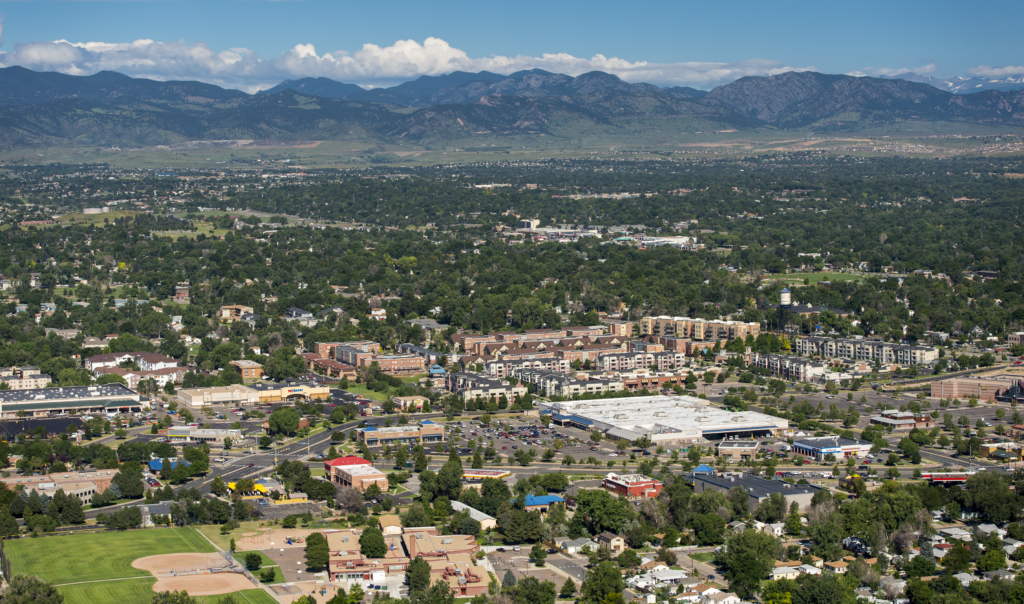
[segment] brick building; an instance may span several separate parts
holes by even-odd
[[[655,498],[659,495],[663,487],[663,482],[640,474],[624,475],[610,473],[603,480],[601,487],[616,494],[624,496],[628,499]]]

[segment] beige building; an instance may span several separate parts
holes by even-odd
[[[409,411],[410,408],[421,410],[425,409],[429,409],[430,399],[424,396],[414,395],[413,396],[399,397],[400,396],[392,397],[392,400],[395,404],[397,409],[404,411]]]
[[[22,488],[28,492],[34,491],[51,497],[59,490],[63,490],[67,496],[73,495],[79,497],[84,504],[90,504],[93,496],[108,489],[117,470],[99,470],[91,472],[78,472],[54,473],[38,476],[14,476],[6,478],[0,478],[0,482],[10,489]]]
[[[231,386],[222,386],[179,390],[176,397],[180,402],[193,407],[198,407],[210,405],[236,404],[240,405],[247,404],[259,404],[260,397],[258,392],[245,386],[233,385]]]
[[[722,441],[718,447],[718,455],[729,457],[733,462],[737,461],[753,459],[760,450],[760,441],[754,440],[736,440],[734,441]]]
[[[234,366],[239,369],[239,371],[243,379],[258,379],[262,377],[264,373],[262,365],[256,362],[248,360],[236,360],[230,362],[230,365]]]
[[[659,317],[643,317],[640,322],[640,335],[672,336],[700,341],[707,340],[722,340],[745,339],[748,334],[756,338],[760,333],[760,324],[751,322],[747,323],[743,322],[682,317],[659,316]]]
[[[380,529],[385,536],[392,535],[401,535],[403,532],[400,516],[393,514],[380,515],[378,523]]]
[[[240,305],[228,305],[220,307],[218,314],[218,318],[222,323],[226,323],[241,319],[242,315],[253,313],[255,311],[252,307]]]
[[[350,487],[365,493],[370,486],[376,484],[381,491],[386,491],[388,488],[388,481],[385,473],[369,465],[351,465],[332,468],[332,474],[336,479],[336,483],[344,487]]]
[[[980,401],[991,402],[995,401],[997,396],[1001,395],[1014,386],[1015,379],[1008,377],[976,378],[972,377],[960,377],[931,382],[931,397],[938,398],[967,400],[974,398]]]

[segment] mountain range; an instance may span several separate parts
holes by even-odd
[[[649,84],[630,84],[609,73],[593,72],[574,77],[535,69],[509,74],[455,72],[441,76],[425,76],[391,88],[367,90],[325,78],[296,79],[255,95],[192,81],[157,82],[105,71],[89,76],[72,76],[11,67],[0,70],[0,146],[83,145],[150,146],[196,140],[366,140],[427,145],[479,135],[523,134],[573,138],[609,135],[661,136],[693,131],[783,129],[831,132],[925,129],[936,124],[1024,127],[1024,91],[988,90],[970,94],[954,94],[929,84],[897,78],[879,78],[797,72],[768,76],[748,76],[706,92],[684,87],[662,88]]]

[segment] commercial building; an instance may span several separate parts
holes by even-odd
[[[465,469],[462,476],[464,487],[471,487],[481,491],[483,481],[488,478],[493,479],[504,479],[511,475],[510,471],[503,470]]]
[[[330,399],[330,387],[314,383],[295,383],[283,384],[268,382],[258,382],[247,386],[235,385],[220,387],[210,387],[179,390],[176,396],[179,401],[193,407],[228,404],[235,405],[278,403],[285,401],[293,401],[326,400]]]
[[[773,493],[780,493],[786,498],[786,510],[794,502],[798,504],[801,512],[809,511],[813,494],[823,489],[812,485],[798,485],[782,481],[764,479],[741,473],[733,473],[722,476],[704,476],[694,477],[694,493],[702,493],[708,490],[712,490],[727,494],[734,488],[739,487],[747,492],[749,508],[753,510],[763,501],[768,499]]]
[[[936,426],[935,421],[930,415],[923,413],[918,413],[889,410],[883,411],[880,415],[869,417],[870,423],[886,426],[895,431],[904,430],[909,431],[915,428],[924,429],[930,429]]]
[[[938,348],[931,346],[918,346],[899,344],[875,340],[855,339],[835,339],[826,337],[810,336],[798,338],[795,343],[794,349],[796,353],[807,356],[813,355],[825,358],[844,358],[872,362],[877,361],[882,364],[925,365],[938,360]]]
[[[610,438],[634,441],[643,436],[649,437],[654,446],[668,446],[703,442],[708,439],[719,439],[729,436],[745,436],[787,435],[789,427],[788,420],[750,411],[733,413],[710,405],[705,400],[689,396],[650,396],[579,401],[569,401],[541,404],[546,412],[550,412],[553,422],[559,425],[569,425],[588,430],[601,430]]]
[[[91,413],[111,414],[140,412],[149,406],[148,399],[144,401],[140,395],[121,384],[115,383],[105,385],[43,388],[31,390],[0,390],[0,419],[17,419],[22,412],[25,417],[48,417],[60,415]]]
[[[841,459],[854,457],[863,458],[869,453],[873,445],[871,442],[849,439],[838,436],[827,436],[812,438],[804,438],[794,442],[794,454],[806,456],[822,461],[827,455],[832,454],[837,459]]]
[[[377,363],[382,372],[389,375],[406,375],[426,372],[426,362],[425,358],[416,354],[401,354],[391,355],[375,354],[371,356],[368,364]]]
[[[631,500],[649,498],[656,498],[660,493],[664,485],[661,481],[639,474],[624,475],[609,473],[602,481],[602,488]]]
[[[167,438],[174,443],[207,443],[223,445],[226,438],[230,438],[233,444],[239,443],[242,439],[242,434],[241,430],[233,429],[203,429],[187,426],[172,426],[167,429]]]
[[[37,476],[22,476],[0,477],[0,481],[9,489],[13,490],[21,488],[28,492],[35,491],[41,495],[46,495],[52,498],[58,490],[63,490],[66,495],[78,496],[84,504],[90,504],[93,496],[108,489],[112,482],[117,470],[99,470],[91,472],[72,472],[54,473]]]
[[[353,488],[361,492],[365,493],[368,488],[375,485],[382,491],[387,491],[388,487],[388,480],[385,473],[370,465],[363,465],[359,466],[345,466],[333,468],[332,477],[336,477],[336,484],[345,487]]]
[[[730,440],[721,442],[718,447],[718,455],[724,457],[729,457],[733,462],[737,461],[753,459],[760,450],[760,441],[754,440]]]
[[[416,425],[411,425],[384,427],[368,426],[356,429],[357,441],[364,442],[369,446],[382,446],[386,444],[432,443],[445,441],[444,427],[429,420],[425,420]]]
[[[234,366],[239,369],[243,379],[258,379],[262,377],[264,373],[262,364],[248,360],[235,360],[230,362],[230,365]]]
[[[931,397],[938,398],[968,400],[973,398],[985,402],[993,402],[1010,391],[1015,385],[1019,378],[1007,377],[960,377],[931,382]]]
[[[241,385],[233,385],[231,386],[209,387],[177,390],[176,397],[178,401],[192,407],[197,407],[211,405],[254,405],[259,403],[259,393],[252,389]]]
[[[526,495],[524,502],[525,506],[524,508],[526,512],[538,511],[545,515],[551,506],[558,504],[564,504],[566,500],[556,495],[546,495],[542,496],[530,495]]]
[[[661,316],[657,317],[645,317],[640,320],[640,335],[667,335],[699,341],[710,340],[724,340],[745,339],[748,334],[756,338],[760,333],[760,324],[751,322],[741,322],[721,320],[710,320],[695,318]]]

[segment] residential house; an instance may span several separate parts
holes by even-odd
[[[606,531],[599,534],[596,539],[599,547],[606,547],[611,551],[612,555],[617,555],[621,553],[625,550],[625,542],[624,538],[611,532]]]

